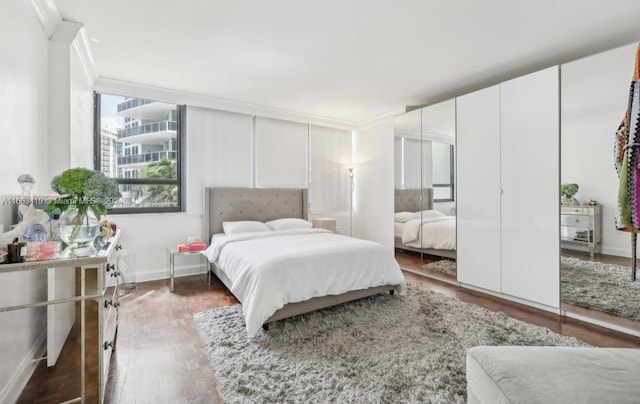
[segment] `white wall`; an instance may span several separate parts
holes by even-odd
[[[2,156],[0,160],[0,194],[19,194],[21,190],[15,179],[22,173],[31,173],[36,179],[36,192],[48,189],[49,176],[47,171],[48,85],[48,39],[34,15],[28,3],[21,0],[4,0],[0,17],[3,33],[0,37],[0,52],[3,56],[0,65],[0,109],[3,113],[0,122],[0,135]],[[34,352],[38,347],[44,328],[44,308],[0,313],[0,355],[2,362],[0,369],[0,402],[13,402],[28,377]],[[2,274],[0,285],[0,306],[8,306],[21,303],[30,298],[41,298],[46,296],[46,282],[37,282],[43,277],[40,272]],[[2,223],[6,226],[11,223]]]
[[[394,124],[393,117],[387,117],[358,129],[354,138],[355,193],[354,198],[354,236],[378,242],[384,245],[392,252],[394,247],[393,223],[394,199]]]
[[[0,51],[3,56],[0,65],[0,107],[2,111],[0,122],[0,133],[2,156],[0,160],[0,194],[20,194],[20,188],[16,180],[21,173],[31,173],[36,179],[35,191],[39,191],[48,189],[47,155],[47,138],[48,116],[47,112],[48,70],[48,40],[26,1],[17,0],[3,1],[0,19],[3,33],[0,37]]]
[[[615,170],[613,149],[616,131],[627,108],[629,90],[634,64],[636,44],[632,44],[566,64],[561,66],[561,183],[576,183],[580,186],[576,197],[581,201],[595,200],[602,205],[602,252],[606,254],[631,257],[630,234],[616,230],[614,219],[617,204],[618,178]]]
[[[89,135],[93,133],[93,81],[86,73],[83,67],[81,56],[76,47],[72,47],[69,55],[70,59],[69,85],[70,125],[69,135],[70,139],[70,167],[93,167],[93,137]]]

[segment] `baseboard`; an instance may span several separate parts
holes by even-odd
[[[156,268],[158,269],[147,270],[143,272],[136,272],[134,280],[128,279],[131,275],[127,274],[123,274],[127,277],[127,282],[143,282],[166,279],[169,279],[169,268]],[[185,276],[196,275],[205,273],[205,269],[203,263],[198,265],[178,266],[175,267],[175,277],[180,277]]]
[[[603,246],[601,250],[601,254],[608,255],[630,258],[631,258],[631,253],[630,249],[616,248],[612,248]]]
[[[479,292],[506,300],[515,302],[524,305],[545,311],[560,315],[560,308],[557,308],[539,303],[516,297],[492,291],[485,289],[462,283],[458,282],[458,286],[467,289]]]
[[[571,318],[599,326],[635,336],[640,337],[640,330],[626,327],[606,321],[601,320],[586,316],[576,313],[570,311],[562,310],[562,315]]]
[[[33,358],[43,358],[46,352],[46,337],[47,333],[45,328],[32,347],[28,354],[23,359],[5,386],[0,392],[0,403],[12,403],[16,402],[30,379],[40,360]]]
[[[401,266],[400,267],[401,269],[405,271],[413,273],[419,275],[424,276],[429,278],[456,286],[458,285],[457,281],[454,280],[450,278],[448,278],[444,276],[438,276],[435,274],[422,272],[417,270]]]

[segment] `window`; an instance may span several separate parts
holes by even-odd
[[[450,144],[434,142],[432,144],[433,180],[433,198],[434,202],[445,202],[454,200],[454,146]]]
[[[183,165],[182,147],[185,107],[147,99],[96,93],[94,100],[95,119],[94,132],[94,161],[95,169],[118,181],[122,197],[109,213],[134,213],[173,212],[183,210],[184,200],[182,179]]]

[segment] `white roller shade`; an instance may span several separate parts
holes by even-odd
[[[282,187],[307,188],[307,125],[293,122],[257,117],[256,122],[256,187]]]
[[[202,194],[204,186],[227,186],[250,187],[252,183],[251,179],[252,171],[252,116],[195,107],[187,107],[186,164],[187,213],[197,215],[202,214]]]
[[[403,139],[400,137],[394,137],[394,183],[395,189],[403,189],[403,172],[402,168],[403,160],[403,150],[402,152]]]
[[[311,213],[350,211],[350,183],[347,170],[347,164],[351,163],[352,149],[352,140],[351,131],[317,126],[311,126],[310,133],[310,187],[309,192]]]

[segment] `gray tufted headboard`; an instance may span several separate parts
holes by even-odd
[[[271,220],[283,218],[300,218],[307,219],[308,215],[307,190],[296,188],[246,188],[224,187],[205,187],[204,192],[203,215],[203,241],[209,244],[212,235],[223,232],[222,222],[227,221],[254,220],[264,222]]]
[[[433,188],[426,188],[422,189],[395,189],[394,203],[395,205],[394,212],[416,212],[433,209]],[[422,206],[421,207],[420,198],[421,194],[423,198]]]

